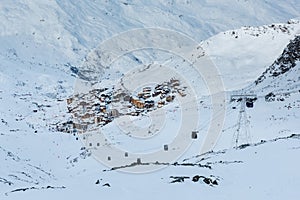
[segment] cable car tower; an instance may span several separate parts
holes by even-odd
[[[254,103],[257,99],[257,95],[256,95],[250,94],[252,95],[231,95],[230,102],[238,102],[240,103],[240,107],[238,119],[237,128],[235,132],[233,137],[234,141],[234,146],[237,147],[242,144],[247,144],[251,143],[250,129],[249,126],[250,122],[247,115],[246,109],[248,108],[252,108],[254,107]]]

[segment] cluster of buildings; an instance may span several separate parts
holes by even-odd
[[[171,102],[175,99],[176,95],[179,95],[183,97],[187,94],[184,93],[185,89],[185,88],[181,87],[180,81],[176,79],[172,79],[170,80],[156,85],[152,87],[148,86],[147,87],[143,87],[142,90],[135,95],[130,97],[130,103],[134,108],[131,113],[131,115],[137,116],[138,115],[142,112],[149,111],[160,108],[167,104]]]
[[[125,115],[137,116],[152,110],[158,109],[175,100],[176,95],[185,96],[185,88],[180,86],[180,81],[176,79],[171,79],[171,80],[152,86],[143,87],[140,91],[135,94],[129,94],[124,90],[120,89],[116,90],[106,88],[102,89],[94,89],[86,93],[77,94],[67,99],[67,104],[68,112],[72,114],[72,120],[58,125],[56,126],[56,130],[61,132],[76,133],[83,133],[88,130],[92,130],[104,126],[112,121],[116,118]]]

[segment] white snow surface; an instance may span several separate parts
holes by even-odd
[[[253,90],[258,97],[253,108],[246,108],[247,120],[239,134],[239,143],[235,144],[241,103],[230,102],[230,95],[250,85],[278,58],[290,40],[300,33],[300,4],[298,0],[280,1],[236,0],[192,1],[188,0],[156,1],[138,1],[130,0],[114,1],[80,0],[76,1],[66,0],[1,0],[0,5],[0,158],[0,199],[74,199],[93,198],[116,199],[190,199],[195,198],[220,199],[296,199],[299,195],[300,176],[299,172],[300,138],[292,134],[300,134],[299,126],[300,108],[299,61],[294,69],[277,79],[267,80]],[[128,55],[116,62],[114,71],[106,70],[101,84],[111,83],[110,79],[118,79],[121,73],[131,73],[130,68],[142,69],[151,64],[162,64],[172,67],[182,75],[198,96],[196,109],[199,115],[198,129],[199,136],[185,153],[178,159],[178,163],[183,163],[208,165],[212,168],[184,165],[167,166],[157,171],[146,173],[127,173],[113,170],[94,159],[79,141],[71,134],[57,132],[50,129],[54,124],[66,121],[72,117],[67,111],[66,99],[73,94],[77,76],[69,70],[71,65],[80,69],[86,61],[87,56],[104,41],[117,34],[133,29],[150,27],[168,29],[180,32],[195,40],[218,69],[226,90],[225,113],[225,120],[221,135],[211,153],[198,155],[207,133],[212,114],[211,100],[209,96],[201,96],[205,93],[205,82],[195,74],[181,58],[176,58],[168,52],[149,50],[141,50]],[[153,143],[145,141],[126,139],[127,135],[115,134],[119,129],[113,124],[106,127],[106,132],[112,145],[119,144],[123,149],[146,152],[161,147],[170,140],[181,122],[180,113],[174,111],[179,105],[175,104],[164,108],[167,116],[165,122],[169,132],[156,138]],[[293,93],[284,101],[265,102],[264,96],[273,90],[286,92],[290,86]],[[191,180],[196,174],[218,180],[218,185],[210,186],[201,181],[195,183]],[[135,124],[145,126],[149,123],[147,116],[132,119]],[[184,182],[172,183],[170,176],[187,176]],[[245,148],[233,148],[244,143],[251,143]]]

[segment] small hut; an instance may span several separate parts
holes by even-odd
[[[198,135],[197,137],[198,131],[192,131],[192,137],[191,135],[192,139],[197,139]]]
[[[164,145],[164,151],[168,151],[168,145]]]

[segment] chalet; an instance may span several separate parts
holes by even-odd
[[[179,95],[180,93],[180,96],[185,97],[186,95],[182,89],[178,89],[177,91]]]
[[[87,124],[79,123],[74,123],[74,128],[78,130],[83,130],[83,131],[87,130],[88,127]]]
[[[123,100],[127,102],[130,101],[130,96],[129,95],[125,95],[123,98]]]
[[[168,102],[172,102],[174,100],[175,96],[171,95],[173,96],[169,95],[166,97],[166,101]]]
[[[144,94],[145,93],[141,92],[136,95],[140,98],[143,98]]]
[[[75,107],[69,106],[67,106],[68,111],[71,112],[75,111],[79,109],[77,104]]]
[[[161,94],[161,91],[160,90],[156,90],[152,93],[152,97],[155,97]]]
[[[131,112],[130,115],[133,116],[138,116],[139,114],[139,112]]]
[[[83,101],[82,101],[78,104],[81,106],[87,106],[89,104],[87,102]]]
[[[173,80],[171,79],[170,83],[171,81],[171,87],[176,87],[180,86],[180,84],[179,80]]]
[[[111,121],[112,123],[112,118],[108,117],[107,118],[103,118],[103,120],[105,123],[106,124],[110,123]]]
[[[96,94],[102,93],[101,92],[101,90],[99,89],[95,89],[97,88],[93,89],[92,88],[91,93]]]
[[[160,99],[164,99],[166,96],[167,95],[162,93],[160,96]]]
[[[67,122],[60,124],[62,125],[58,125],[57,124],[56,129],[61,132],[71,133],[73,128],[73,121],[69,121]]]
[[[88,119],[95,116],[95,114],[93,113],[87,113],[84,115],[80,117],[83,119]]]
[[[102,120],[102,117],[101,116],[97,116],[94,118],[95,124],[99,124]]]
[[[120,114],[118,110],[117,109],[113,109],[109,112],[108,116],[111,117],[115,118],[116,117],[120,116]]]
[[[113,96],[113,100],[114,102],[118,102],[122,99],[124,99],[124,98],[127,94],[124,92],[120,92],[118,93],[117,93]],[[111,100],[107,98],[107,100],[105,101]]]
[[[72,103],[73,102],[73,98],[69,98],[68,97],[67,102],[68,105]]]
[[[104,96],[100,96],[99,100],[101,101],[99,102],[105,102],[106,97]]]
[[[100,120],[99,125],[102,126],[106,125],[106,122],[105,121],[101,121]]]
[[[144,87],[143,90],[144,93],[150,93],[152,89],[150,88],[152,87]]]
[[[131,97],[130,103],[134,105],[136,107],[142,109],[144,108],[144,103],[139,100],[132,98]]]
[[[165,101],[159,101],[157,107],[160,108],[164,106],[165,105]]]
[[[155,104],[153,100],[147,100],[149,101],[145,101],[145,108],[150,109],[148,108],[153,108]]]
[[[169,86],[164,86],[163,89],[164,92],[169,92],[170,90]]]
[[[162,90],[163,89],[163,85],[160,84],[156,86],[155,89],[156,90]]]
[[[102,102],[101,102],[99,106],[100,112],[101,112],[105,113],[107,109],[107,107],[106,103]]]
[[[77,118],[79,117],[79,114],[76,112],[74,112],[73,115],[76,119]]]
[[[150,98],[151,96],[151,94],[149,93],[144,93],[143,98],[146,99]]]

